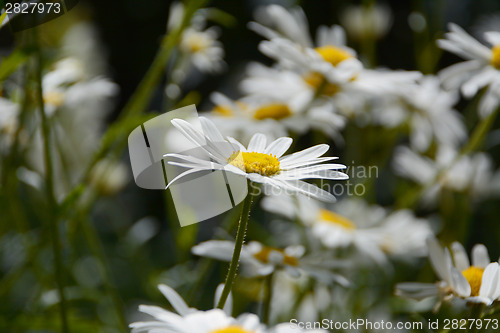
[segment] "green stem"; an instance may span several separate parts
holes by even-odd
[[[222,294],[220,299],[216,308],[223,309],[230,292],[233,282],[236,276],[241,252],[247,227],[250,211],[251,206],[253,198],[257,193],[258,188],[252,183],[248,180],[248,186],[250,190],[247,196],[244,201],[237,231],[235,246],[232,258],[226,278]]]
[[[52,154],[50,139],[50,127],[45,113],[42,86],[42,70],[43,64],[42,53],[38,44],[37,47],[37,56],[36,71],[37,91],[36,91],[41,120],[44,149],[44,156],[47,202],[48,200],[48,227],[52,242],[52,250],[54,258],[54,272],[60,301],[59,304],[62,329],[62,333],[69,333],[69,328],[67,314],[67,304],[64,292],[63,263],[61,252],[61,242],[58,227],[58,218],[57,213],[58,207],[54,192]],[[35,34],[35,44],[39,38]]]
[[[174,50],[177,46],[184,30],[189,24],[195,12],[205,4],[207,0],[192,0],[187,2],[184,16],[181,25],[169,33],[164,37],[161,43],[160,48],[147,72],[121,113],[116,123],[126,123],[126,120],[137,116],[144,112],[148,107],[156,86],[164,75],[166,66]],[[99,160],[105,156],[111,148],[108,144],[113,141],[118,142],[114,147],[114,154],[119,154],[123,150],[127,143],[128,131],[126,131],[118,138],[111,140],[105,136],[102,141],[104,144],[100,147],[86,170],[83,183],[88,180],[92,169]],[[116,133],[112,133],[109,135],[116,135]]]
[[[492,126],[500,109],[498,107],[497,109],[481,121],[475,129],[466,145],[462,148],[461,155],[464,155],[473,151],[479,147],[488,133]]]
[[[265,298],[263,304],[263,323],[268,324],[269,324],[271,308],[272,295],[273,287],[273,283],[274,273],[269,274],[265,279],[265,287],[266,291]]]
[[[102,243],[90,221],[86,220],[82,220],[81,225],[83,229],[83,232],[89,247],[94,256],[98,258],[101,263],[102,270],[101,274],[103,278],[104,287],[110,297],[116,312],[122,332],[127,332],[128,324],[124,315],[122,301],[113,284],[111,276],[111,272],[106,257]]]

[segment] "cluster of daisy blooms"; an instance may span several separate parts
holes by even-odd
[[[267,329],[259,322],[278,323],[292,318],[313,322],[326,318],[341,321],[361,315],[379,320],[396,321],[388,303],[381,301],[383,290],[394,289],[396,270],[423,262],[427,254],[440,282],[434,283],[398,283],[395,295],[425,301],[420,303],[406,303],[411,311],[439,310],[442,303],[460,303],[464,310],[477,303],[489,306],[479,314],[494,313],[500,296],[500,274],[498,262],[491,262],[484,244],[473,248],[471,265],[464,249],[457,241],[452,244],[453,256],[439,245],[435,234],[448,232],[447,216],[437,216],[436,211],[451,194],[466,197],[468,208],[499,192],[500,179],[490,156],[472,145],[485,138],[473,132],[470,139],[463,115],[455,109],[461,94],[465,99],[477,98],[479,129],[496,115],[500,100],[500,32],[487,32],[484,37],[492,46],[483,45],[454,24],[450,24],[450,32],[437,42],[440,47],[466,59],[441,71],[436,75],[424,75],[420,72],[367,67],[354,49],[347,45],[346,33],[341,26],[319,26],[315,40],[310,36],[308,22],[301,8],[286,9],[276,4],[257,9],[254,21],[248,24],[248,28],[265,38],[258,47],[274,64],[249,63],[238,87],[241,95],[235,99],[215,91],[211,96],[212,108],[201,117],[202,132],[180,118],[171,122],[188,139],[206,151],[207,157],[201,158],[179,154],[167,154],[171,164],[185,169],[172,183],[191,174],[219,168],[247,178],[250,187],[260,184],[264,196],[258,201],[270,236],[266,239],[249,239],[241,248],[239,274],[234,288],[248,298],[260,304],[260,320],[253,313],[230,318],[232,307],[203,311],[188,308],[172,289],[164,285],[159,287],[178,314],[145,305],[139,309],[157,320],[131,324],[134,332],[184,332],[193,331],[210,333],[288,331],[284,323]],[[292,138],[299,139],[312,132],[346,150],[350,148],[347,133],[353,129],[360,131],[373,128],[379,136],[392,140],[375,140],[375,144],[389,145],[367,152],[376,154],[389,147],[392,171],[403,179],[413,194],[389,207],[372,204],[365,198],[333,197],[331,193],[302,179],[345,180],[349,178],[343,164],[322,164],[334,158],[321,156],[329,151],[329,146],[323,143],[289,155],[284,155],[293,144]],[[195,38],[188,29],[180,46],[181,52],[191,52],[192,62],[202,71],[202,64],[213,63],[213,69],[220,68],[220,59],[212,56],[221,53],[220,44],[200,30]],[[223,232],[217,239],[203,241],[190,249],[194,255],[226,262],[234,261],[235,242]],[[278,196],[272,189],[280,189]]]

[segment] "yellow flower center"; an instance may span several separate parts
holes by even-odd
[[[257,109],[254,114],[254,118],[258,120],[268,119],[272,119],[279,120],[290,116],[292,113],[290,109],[287,105],[278,103],[271,104],[265,105]]]
[[[325,209],[321,209],[318,218],[319,220],[328,222],[339,226],[344,228],[348,230],[352,230],[356,229],[356,225],[350,220],[338,214],[331,211]]]
[[[247,173],[257,173],[264,176],[270,176],[278,174],[280,171],[280,163],[277,157],[273,155],[261,153],[253,152],[238,152],[233,153],[228,160],[229,163],[239,168]]]
[[[330,83],[319,73],[315,72],[312,72],[304,77],[304,81],[311,86],[317,91],[321,90],[319,93],[322,95],[331,96],[335,95],[340,89],[338,85]]]
[[[289,265],[292,266],[298,266],[298,259],[294,257],[286,255],[284,251],[281,249],[270,247],[266,247],[264,246],[258,253],[254,254],[254,257],[258,260],[264,263],[268,263],[269,261],[269,257],[272,252],[278,252],[282,254],[283,256],[283,264]]]
[[[210,42],[207,38],[202,35],[198,33],[190,33],[186,35],[185,36],[182,45],[185,50],[190,53],[196,53],[208,48],[210,46]]]
[[[221,116],[230,117],[234,116],[234,112],[230,105],[216,105],[212,111],[213,112]]]
[[[316,51],[321,55],[324,60],[330,63],[334,66],[336,66],[343,61],[348,59],[353,58],[353,55],[346,51],[340,48],[328,45],[329,46],[324,46],[315,48]]]
[[[473,266],[472,266],[462,271],[462,273],[467,280],[471,288],[471,296],[478,296],[482,281],[482,277],[483,275],[484,269],[479,267]]]
[[[491,65],[495,68],[500,70],[500,45],[497,45],[492,48],[492,50]]]
[[[53,106],[60,107],[64,102],[64,95],[62,92],[56,91],[49,91],[45,93],[44,94],[43,99],[46,104],[55,105]]]
[[[212,331],[209,333],[254,333],[254,332],[243,329],[241,326],[231,326],[225,328],[214,330],[216,331]]]

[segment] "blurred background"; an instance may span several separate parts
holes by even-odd
[[[110,143],[115,137],[125,138],[138,122],[176,107],[195,103],[201,113],[212,110],[209,94],[217,90],[235,99],[241,95],[237,87],[250,60],[269,65],[273,62],[258,51],[258,45],[262,38],[246,27],[258,6],[275,3],[288,7],[301,6],[308,18],[311,33],[321,25],[339,24],[346,29],[349,45],[358,51],[360,58],[366,66],[420,71],[429,74],[462,60],[437,48],[435,41],[447,31],[447,22],[454,22],[481,40],[483,31],[500,30],[500,2],[495,0],[468,0],[358,1],[338,0],[318,1],[214,0],[206,5],[217,10],[207,25],[217,27],[224,50],[225,69],[216,73],[206,73],[196,69],[190,71],[174,104],[165,99],[165,85],[173,64],[168,64],[145,107],[145,117],[136,115],[129,124],[119,117],[150,67],[166,33],[171,1],[82,0],[70,12],[37,28],[14,33],[4,26],[0,31],[1,82],[0,96],[28,101],[21,105],[21,121],[28,131],[17,134],[13,144],[2,138],[2,154],[0,198],[0,332],[60,332],[59,300],[53,266],[55,260],[61,260],[60,278],[64,280],[68,318],[72,332],[127,332],[127,323],[144,318],[137,311],[138,304],[157,304],[169,308],[157,289],[158,283],[165,283],[178,291],[191,306],[206,310],[212,306],[213,291],[225,275],[227,264],[193,256],[189,251],[194,244],[216,237],[230,239],[234,233],[234,211],[208,221],[182,228],[178,224],[169,193],[140,189],[133,181],[126,145]],[[82,110],[78,113],[56,111],[59,123],[54,129],[54,158],[61,167],[54,167],[54,200],[47,197],[44,181],[43,140],[36,126],[42,122],[38,114],[29,111],[31,102],[36,101],[36,87],[35,83],[37,66],[31,48],[35,44],[42,48],[44,72],[59,70],[69,76],[80,74],[85,89],[72,91],[71,108]],[[468,250],[477,242],[486,244],[493,259],[500,255],[500,229],[498,225],[498,199],[492,198],[471,206],[468,212],[471,222],[462,233],[468,235],[459,239]],[[434,278],[428,262],[424,260],[416,264],[397,267],[395,275],[386,280],[378,274],[365,276],[379,287],[381,295],[391,295],[394,283],[409,280],[418,272],[423,280],[432,282]],[[374,192],[366,198],[371,203],[391,206],[401,188],[407,188],[392,176],[392,170],[382,168]],[[384,12],[380,29],[368,32],[355,23],[351,9],[375,4]],[[235,288],[241,295],[234,312],[252,311],[258,302],[252,298],[257,284],[243,279]],[[253,214],[248,238],[261,240],[271,238],[267,224],[271,214],[259,210]],[[493,131],[487,147],[496,167],[500,157],[498,133]],[[60,107],[58,89],[44,97],[46,112]],[[444,214],[448,220],[461,219],[453,211],[441,212],[426,208],[415,209],[417,215]],[[76,69],[74,64],[57,62],[68,56],[79,58],[86,67]],[[339,147],[334,153],[345,163],[350,163],[345,147]],[[95,160],[93,155],[104,143],[114,147]],[[313,135],[306,135],[297,146],[304,147],[315,141]],[[463,111],[469,131],[476,121]],[[5,65],[15,52],[20,65]],[[460,204],[461,197],[452,196],[453,207]],[[10,106],[0,103],[0,115]],[[457,109],[464,110],[466,102],[460,100]],[[58,243],[54,251],[54,233],[58,233]],[[37,144],[23,145],[34,137]],[[50,89],[50,78],[42,84]]]

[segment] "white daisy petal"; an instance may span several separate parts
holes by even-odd
[[[470,267],[470,263],[466,252],[463,246],[458,242],[454,242],[452,245],[453,259],[454,259],[455,267],[460,271],[466,270],[466,269]]]
[[[500,283],[500,268],[498,263],[490,263],[485,269],[483,273],[480,290],[479,291],[479,296],[495,299],[496,293]]]
[[[223,308],[223,311],[229,316],[231,316],[232,312],[233,304],[233,299],[232,292],[230,292]],[[214,308],[217,308],[217,305],[222,295],[224,284],[219,284],[219,285],[216,289],[214,300]],[[234,243],[232,245],[234,248]]]
[[[438,294],[438,287],[436,284],[422,283],[410,282],[405,283],[400,283],[396,285],[396,295],[410,298],[418,300],[424,299],[428,297],[435,296]]]
[[[260,133],[256,133],[251,139],[248,146],[247,150],[250,152],[260,152],[260,153],[264,152],[266,144],[266,136]]]
[[[234,248],[234,242],[230,241],[207,241],[199,244],[191,248],[191,252],[196,255],[200,256],[207,257],[223,261],[230,261],[232,257],[232,253]]]
[[[213,122],[208,119],[204,117],[199,117],[203,130],[206,136],[211,140],[215,142],[224,142],[226,141],[222,135]]]
[[[500,45],[500,32],[496,31],[491,31],[489,32],[485,32],[484,35],[485,40],[489,42],[492,46]]]
[[[292,154],[284,157],[280,159],[280,163],[284,165],[294,164],[295,163],[313,159],[321,156],[329,150],[329,146],[326,144],[320,144],[309,148]]]
[[[490,306],[492,304],[493,300],[487,297],[477,296],[473,296],[475,297],[470,297],[466,298],[467,303],[468,302],[475,303],[482,303],[486,305],[486,306]]]
[[[487,248],[482,244],[476,244],[472,249],[472,262],[473,266],[482,267],[482,268],[486,268],[490,262],[490,259]]]
[[[227,137],[228,141],[233,144],[233,145],[235,148],[237,147],[238,149],[235,149],[245,153],[247,150],[241,143],[232,137]]]
[[[270,144],[268,146],[265,150],[264,153],[274,155],[278,158],[280,158],[289,148],[292,143],[292,139],[287,137],[283,137],[278,139],[277,139]]]
[[[451,275],[452,287],[457,294],[462,297],[466,297],[470,296],[471,290],[471,288],[467,280],[462,273],[452,266],[450,271]]]
[[[446,267],[446,262],[444,253],[441,247],[438,242],[435,238],[429,238],[427,241],[429,252],[429,258],[432,266],[440,279],[449,282],[450,280],[450,276]]]
[[[324,162],[334,160],[339,158],[336,157],[320,157],[315,159],[307,160],[301,160],[297,162],[290,162],[286,161],[284,162],[280,161],[280,166],[281,164],[282,169],[290,170],[291,169],[298,168],[311,165],[322,163]]]
[[[180,295],[174,290],[168,286],[163,284],[159,284],[158,288],[161,292],[167,299],[172,306],[177,312],[179,315],[184,316],[193,311],[194,310],[190,309]]]
[[[330,202],[335,202],[336,200],[335,196],[332,194],[314,185],[298,180],[286,180],[281,183],[286,184],[286,186],[298,192],[318,199],[323,201]]]

